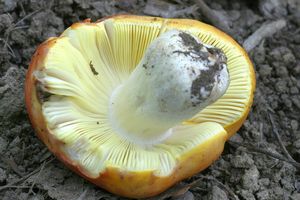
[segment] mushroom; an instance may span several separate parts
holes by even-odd
[[[71,169],[95,184],[115,194],[133,198],[139,198],[157,195],[176,183],[197,173],[206,168],[221,155],[225,141],[238,130],[248,115],[253,99],[255,84],[255,77],[253,67],[245,51],[230,37],[213,27],[197,21],[182,19],[164,19],[160,18],[128,15],[118,15],[92,23],[88,20],[74,24],[59,37],[49,39],[39,46],[33,57],[27,73],[25,93],[27,110],[32,124],[38,136],[56,156]]]

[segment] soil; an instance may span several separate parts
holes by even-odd
[[[181,183],[186,186],[196,180],[196,184],[180,197],[174,197],[174,191],[169,192],[169,198],[177,199],[226,200],[230,199],[251,200],[300,200],[300,175],[299,171],[300,153],[300,53],[300,0],[206,0],[207,5],[225,17],[224,21],[230,28],[232,37],[242,44],[245,39],[266,22],[278,19],[284,19],[288,22],[285,27],[273,35],[264,39],[253,49],[249,53],[255,67],[257,79],[257,88],[253,108],[248,118],[240,130],[226,145],[223,154],[213,165],[203,172]],[[73,23],[88,18],[95,20],[114,14],[125,13],[182,18],[192,18],[209,23],[214,22],[200,13],[195,1],[185,0],[113,0],[0,0],[0,200],[71,200],[82,199],[89,200],[112,199],[125,199],[110,194],[96,187],[70,171],[61,163],[55,159],[38,139],[32,129],[27,116],[24,104],[24,78],[30,59],[38,45],[49,37],[58,35]],[[163,197],[157,197],[153,199],[163,199]]]

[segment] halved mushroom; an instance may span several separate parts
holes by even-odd
[[[255,78],[252,65],[245,51],[230,37],[213,27],[194,20],[174,19],[122,15],[112,17],[93,23],[87,20],[73,25],[59,37],[50,39],[40,45],[33,57],[26,78],[26,104],[32,124],[40,138],[56,156],[77,173],[110,192],[123,196],[137,198],[154,196],[181,180],[191,176],[209,166],[222,153],[225,141],[238,130],[247,116],[252,103],[255,84]]]

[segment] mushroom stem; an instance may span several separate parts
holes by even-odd
[[[220,49],[204,44],[197,38],[185,32],[175,30],[171,30],[162,34],[150,44],[144,56],[136,68],[125,82],[114,90],[111,96],[109,109],[111,125],[118,134],[132,142],[143,145],[159,143],[172,134],[172,128],[195,115],[204,108],[218,99],[224,94],[229,84],[229,76],[226,63],[227,61],[226,57]]]

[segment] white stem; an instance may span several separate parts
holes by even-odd
[[[151,43],[142,59],[127,81],[118,87],[112,94],[110,104],[110,121],[116,132],[125,137],[132,142],[146,144],[152,144],[160,142],[169,136],[172,132],[171,128],[190,118],[196,114],[201,110],[221,97],[225,92],[229,84],[229,76],[226,64],[226,58],[223,52],[218,49],[204,44],[197,38],[187,33],[176,30],[171,30],[161,35]]]

